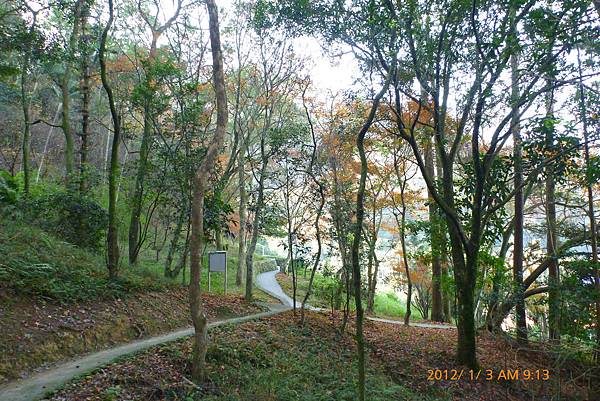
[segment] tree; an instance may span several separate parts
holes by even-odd
[[[514,197],[514,234],[513,257],[513,269],[514,293],[517,298],[516,308],[517,334],[518,339],[522,342],[527,342],[527,326],[522,284],[523,278],[523,263],[524,207],[525,201],[523,183],[523,166],[519,120],[519,111],[517,105],[519,94],[518,50],[515,50],[510,57],[511,81],[511,96],[512,106],[511,127],[513,140],[514,178],[514,186],[516,190]],[[518,35],[516,25],[514,21],[515,17],[514,9],[511,9],[509,17],[511,21],[510,25],[512,45],[518,48]]]
[[[357,136],[356,144],[361,162],[360,167],[360,175],[358,191],[356,197],[355,224],[351,249],[353,288],[356,311],[356,338],[358,358],[358,397],[360,401],[365,401],[366,387],[366,373],[365,350],[364,335],[363,331],[364,313],[362,305],[361,292],[361,273],[359,252],[364,218],[364,203],[366,180],[368,169],[368,162],[366,156],[364,143],[366,135],[373,122],[379,103],[389,88],[391,73],[382,88],[374,98],[368,115]]]
[[[303,325],[305,321],[305,309],[307,301],[311,294],[315,277],[319,264],[322,252],[321,220],[326,200],[325,185],[321,179],[319,171],[322,163],[319,159],[317,137],[315,127],[309,110],[307,105],[306,94],[307,86],[302,93],[303,105],[305,112],[311,135],[312,143],[312,151],[309,165],[307,169],[307,173],[310,177],[316,187],[319,197],[319,201],[314,222],[315,238],[317,242],[317,249],[315,254],[312,268],[306,293],[301,305],[301,315],[300,324]]]
[[[23,46],[20,67],[20,77],[21,103],[23,115],[22,161],[22,165],[24,177],[24,193],[29,195],[30,187],[30,140],[32,122],[31,113],[31,92],[29,77],[31,70],[32,57],[36,48],[39,48],[39,43],[40,37],[38,31],[37,20],[39,13],[43,11],[43,6],[36,10],[29,5],[28,2],[23,2],[23,6],[31,16],[31,21],[28,28],[23,30]]]
[[[72,23],[72,29],[68,41],[65,46],[66,58],[63,71],[60,77],[60,86],[62,101],[62,116],[61,125],[65,138],[65,182],[67,187],[70,186],[74,177],[74,137],[71,122],[70,109],[71,111],[71,92],[70,94],[72,64],[75,58],[75,54],[79,40],[81,24],[81,17],[86,0],[76,0],[72,13],[68,18]]]
[[[219,25],[218,11],[214,0],[205,0],[209,17],[209,28],[212,58],[213,62],[213,84],[215,92],[217,113],[217,118],[215,134],[210,141],[204,159],[199,167],[195,177],[192,208],[192,229],[190,247],[190,283],[189,287],[190,309],[195,332],[192,365],[192,379],[198,383],[204,382],[206,373],[205,360],[208,340],[207,329],[207,317],[203,310],[200,296],[201,252],[205,234],[204,229],[204,199],[209,177],[214,168],[216,159],[223,144],[227,127],[228,115],[223,62]]]
[[[119,256],[118,233],[116,200],[117,192],[117,177],[119,170],[119,146],[121,138],[121,124],[120,117],[118,113],[112,88],[107,76],[106,50],[108,34],[114,21],[114,13],[113,0],[109,0],[109,18],[102,32],[100,41],[99,52],[100,71],[102,84],[108,98],[113,127],[113,136],[110,160],[110,167],[108,175],[109,197],[108,223],[107,246],[107,265],[110,277],[114,279],[118,276],[119,264]]]
[[[138,166],[133,194],[129,230],[129,263],[132,265],[136,263],[142,243],[140,239],[141,216],[144,191],[144,183],[148,168],[148,160],[154,129],[153,115],[156,111],[153,101],[157,89],[155,80],[157,58],[157,45],[161,35],[178,19],[182,4],[182,0],[177,0],[175,13],[160,26],[157,18],[150,17],[143,9],[141,0],[137,0],[139,14],[150,30],[152,37],[147,58],[143,63],[145,71],[144,80],[142,84],[143,122],[143,130],[139,153]],[[156,16],[160,10],[158,3]]]
[[[353,47],[365,64],[376,67],[384,77],[402,64],[402,74],[392,74],[392,105],[400,116],[407,99],[427,108],[413,92],[416,85],[431,99],[433,106],[429,111],[433,114],[433,136],[437,156],[440,160],[441,187],[437,188],[427,169],[414,124],[406,124],[397,117],[397,135],[409,143],[427,186],[445,218],[449,235],[458,304],[458,328],[457,361],[473,368],[477,367],[474,310],[474,292],[479,270],[478,260],[482,236],[492,216],[514,197],[514,191],[499,200],[490,191],[489,172],[509,136],[506,132],[516,108],[500,109],[492,106],[507,95],[501,77],[510,70],[510,57],[515,49],[507,44],[510,37],[509,2],[417,2],[399,5],[385,0],[379,8],[373,1],[355,1],[350,4],[324,1],[313,4],[280,1],[275,5],[262,7],[266,25],[285,24],[293,32],[303,31],[323,36],[326,40],[342,42]],[[563,2],[558,9],[548,9],[532,0],[517,4],[514,23],[526,25],[529,29],[524,39],[532,50],[522,59],[523,83],[517,101],[513,103],[522,115],[544,94],[571,81],[567,69],[550,83],[544,82],[545,71],[559,59],[563,60],[590,20],[589,2]],[[474,189],[466,210],[458,209],[454,184],[455,166],[459,154],[472,166]],[[460,99],[452,113],[458,116],[456,125],[447,123],[450,110],[449,98],[451,91],[454,98]],[[492,125],[490,134],[483,147],[482,129]],[[440,22],[433,27],[428,21],[433,19]],[[546,37],[556,38],[550,44]]]
[[[296,74],[302,68],[302,64],[292,53],[292,46],[286,38],[273,38],[266,34],[258,38],[258,59],[256,63],[256,102],[258,106],[257,123],[257,138],[248,139],[252,145],[248,147],[248,153],[255,154],[258,161],[252,163],[253,175],[256,184],[252,209],[253,215],[250,236],[246,251],[246,279],[245,296],[247,300],[252,299],[254,264],[254,254],[259,235],[264,228],[265,207],[268,189],[267,185],[271,179],[272,173],[269,168],[269,163],[272,158],[283,151],[292,127],[289,117],[295,115],[296,107],[291,100],[299,90],[299,81]]]
[[[588,130],[588,114],[586,100],[586,93],[583,78],[582,66],[579,47],[577,50],[578,84],[578,109],[583,130],[584,148],[585,168],[586,172],[585,177],[585,186],[587,194],[588,214],[591,236],[591,261],[593,266],[594,276],[594,285],[596,292],[595,313],[596,311],[596,353],[595,358],[597,362],[600,361],[600,271],[598,251],[598,237],[594,234],[598,232],[595,214],[593,185],[594,179],[594,173],[590,151],[590,136]],[[597,1],[595,4],[600,13],[600,6]],[[595,175],[599,175],[597,171]]]

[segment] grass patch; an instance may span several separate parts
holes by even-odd
[[[405,315],[405,304],[395,293],[376,293],[374,303],[374,314],[380,317],[396,319],[403,319]],[[335,290],[332,284],[333,279],[325,277],[321,273],[316,273],[312,291],[308,303],[312,306],[330,309]],[[304,278],[302,274],[297,276],[297,294],[296,298],[299,306],[305,295],[308,288],[308,278]],[[293,292],[292,275],[278,274],[277,279],[284,292],[291,297]],[[423,317],[417,309],[413,307],[411,310],[411,320],[423,320]],[[354,303],[351,299],[351,309],[354,309]],[[342,303],[345,299],[342,293],[343,298]]]
[[[406,312],[406,303],[400,300],[398,296],[394,293],[379,293],[375,295],[374,306],[374,312],[376,316],[399,319],[403,319]],[[424,320],[419,310],[413,306],[411,309],[411,320]]]

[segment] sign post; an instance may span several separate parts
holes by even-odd
[[[227,251],[213,251],[208,253],[208,289],[210,293],[211,281],[211,272],[224,272],[224,294],[228,293],[227,292]]]

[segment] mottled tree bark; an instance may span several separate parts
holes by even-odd
[[[218,12],[215,0],[205,0],[209,16],[209,31],[213,64],[212,79],[216,98],[217,118],[216,130],[210,142],[205,156],[197,171],[194,183],[192,210],[192,234],[190,244],[190,275],[189,294],[191,315],[195,331],[192,362],[192,379],[197,383],[204,382],[206,374],[206,355],[208,338],[207,329],[207,316],[202,307],[200,282],[201,272],[201,250],[205,241],[204,224],[204,198],[210,175],[214,168],[218,153],[223,144],[227,126],[228,115],[223,62],[219,27]]]

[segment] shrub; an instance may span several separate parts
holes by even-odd
[[[27,208],[34,223],[49,232],[72,244],[91,250],[99,250],[102,244],[108,219],[107,212],[94,200],[75,192],[56,191],[56,192],[47,193],[28,201]]]
[[[18,177],[13,176],[5,170],[0,170],[0,206],[6,206],[15,205],[17,201],[18,197],[19,187],[19,182]]]

